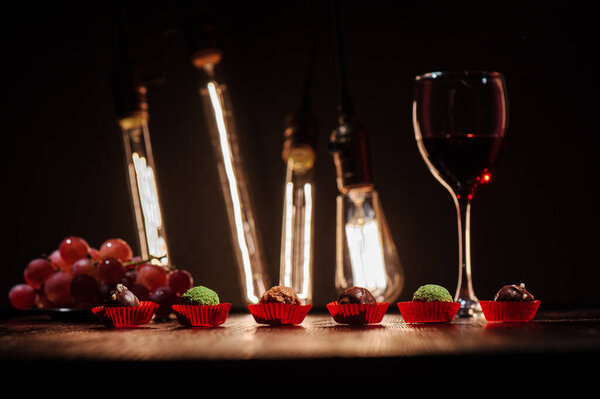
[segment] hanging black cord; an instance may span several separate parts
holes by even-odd
[[[334,23],[334,45],[336,53],[338,77],[339,101],[338,109],[341,116],[352,114],[354,106],[348,92],[348,88],[346,74],[346,67],[344,57],[342,40],[341,5],[341,0],[333,0],[333,7],[332,7]]]
[[[303,106],[310,107],[312,104],[312,87],[313,83],[314,67],[316,55],[316,32],[313,35],[311,46],[309,50],[309,59],[307,67],[305,74],[305,78],[303,94],[302,101]]]
[[[308,52],[308,62],[305,73],[304,85],[300,107],[309,110],[312,106],[312,91],[314,75],[314,69],[316,57],[316,50],[318,33],[317,32],[317,24],[313,23]],[[311,1],[313,16],[312,20],[316,20],[315,10],[315,6]]]

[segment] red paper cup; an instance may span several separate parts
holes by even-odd
[[[141,301],[140,306],[132,307],[119,307],[103,306],[101,309],[95,308],[91,310],[93,311],[103,324],[113,326],[117,328],[142,326],[149,323],[159,306],[159,305],[151,301]]]
[[[396,303],[406,323],[440,323],[452,321],[460,307],[460,303],[456,302],[434,301],[409,301]]]
[[[479,301],[486,321],[491,322],[527,322],[533,319],[541,303],[538,299],[531,302],[503,301]]]
[[[212,327],[221,325],[225,322],[232,303],[222,303],[217,305],[189,305],[191,304],[173,305],[172,307],[176,314],[181,325],[192,327]]]
[[[93,313],[98,319],[102,324],[108,327],[114,327],[114,325],[112,321],[106,315],[106,313],[103,306],[96,306],[98,307],[93,307],[91,310]]]
[[[329,302],[327,306],[328,311],[336,322],[342,324],[350,324],[355,325],[380,323],[382,320],[389,305],[389,303],[364,304],[339,304],[336,302]]]
[[[302,323],[312,306],[313,305],[296,305],[276,303],[261,303],[257,304],[247,305],[256,322],[260,324],[279,325],[294,325]]]

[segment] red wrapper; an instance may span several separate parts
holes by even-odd
[[[408,301],[397,303],[397,304],[402,315],[406,323],[416,323],[449,322],[453,320],[460,307],[460,303],[456,302],[432,301]]]
[[[256,322],[260,324],[279,325],[293,325],[302,323],[312,306],[313,305],[297,305],[274,303],[258,303],[260,304],[247,305]]]
[[[329,302],[327,306],[328,311],[336,322],[342,324],[351,324],[355,325],[380,323],[382,320],[390,303],[363,304],[339,304],[336,302]]]
[[[154,315],[159,306],[159,305],[151,301],[141,301],[140,306],[132,307],[117,307],[105,306],[92,308],[92,311],[101,322],[105,325],[118,328],[129,327],[134,327],[148,324]]]
[[[179,305],[173,305],[172,308],[176,312],[177,318],[181,325],[192,327],[212,327],[221,325],[225,322],[232,303],[222,303],[217,305],[191,305],[187,304]]]
[[[531,302],[499,301],[479,301],[485,318],[489,322],[527,322],[533,319],[541,303],[538,299]]]
[[[103,306],[99,306],[97,307],[93,307],[91,310],[101,323],[108,327],[114,327],[114,325],[110,319],[106,316],[106,313]]]

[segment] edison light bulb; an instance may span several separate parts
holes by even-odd
[[[153,263],[167,267],[170,261],[166,238],[164,220],[159,197],[155,168],[148,126],[148,108],[146,100],[147,89],[139,77],[139,68],[127,63],[117,64],[113,74],[117,117],[123,140],[125,160],[128,176],[128,182],[140,248],[140,254],[143,259],[149,259]]]
[[[379,198],[378,192],[370,186],[351,188],[347,193],[337,197],[337,224],[336,285],[339,291],[352,286],[358,286],[366,288],[381,302],[388,302],[393,300],[400,294],[403,283],[400,262],[395,245],[391,237]]]
[[[313,169],[315,158],[315,153],[311,146],[304,145],[291,149],[287,155],[287,167],[285,183],[280,263],[280,285],[291,287],[305,304],[312,303],[313,242],[314,218],[314,192]]]
[[[165,231],[156,180],[154,162],[151,148],[147,121],[143,118],[130,118],[120,121],[125,151],[129,180],[129,185],[135,216],[142,258],[146,259],[150,258],[152,263],[159,263],[167,267],[169,259]]]
[[[339,126],[332,133],[330,141],[336,167],[338,187],[340,194],[337,198],[336,261],[335,283],[338,291],[354,286],[366,287],[379,302],[392,302],[400,295],[404,282],[403,269],[382,208],[378,193],[371,182],[371,174],[368,156],[367,135],[363,127],[352,117],[341,117]]]
[[[248,190],[246,174],[243,166],[231,109],[225,86],[217,82],[214,73],[214,67],[220,60],[220,52],[215,50],[197,53],[193,60],[194,65],[202,72],[202,81],[200,91],[209,130],[213,143],[222,190],[226,205],[235,256],[242,289],[242,295],[247,303],[256,303],[269,284],[253,215],[253,211]]]

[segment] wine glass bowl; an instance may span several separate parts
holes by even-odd
[[[508,122],[508,110],[505,79],[500,72],[472,71],[451,71],[449,72],[432,72],[417,76],[415,80],[415,92],[413,104],[413,125],[418,148],[431,173],[450,193],[456,205],[459,231],[459,277],[455,300],[461,303],[460,316],[468,316],[481,311],[472,287],[470,253],[470,211],[471,201],[478,187],[492,179],[493,168],[502,150]]]

